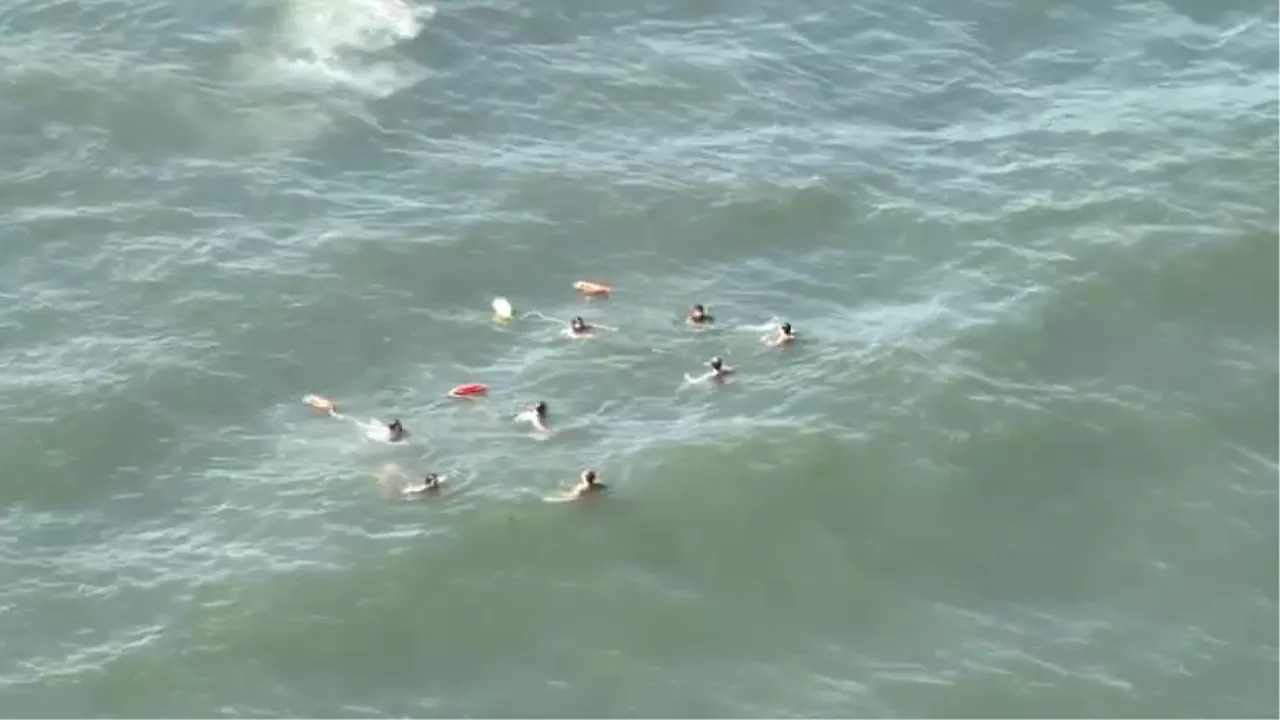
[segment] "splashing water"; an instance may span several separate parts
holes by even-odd
[[[406,58],[387,60],[376,57],[419,35],[435,12],[431,5],[414,6],[403,0],[286,0],[277,36],[268,51],[268,59],[252,73],[259,82],[313,92],[324,92],[339,89],[374,98],[385,97],[415,84],[425,76],[425,69]]]
[[[399,43],[416,37],[434,13],[434,8],[428,5],[415,7],[402,0],[290,0],[286,12],[283,34],[295,48],[306,51],[319,60],[335,60],[352,51],[374,52],[391,48]]]

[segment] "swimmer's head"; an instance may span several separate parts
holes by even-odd
[[[595,471],[590,469],[582,471],[581,478],[584,483],[588,485],[595,485],[597,480],[597,475]]]
[[[542,418],[547,415],[547,404],[543,401],[539,401],[533,407],[534,411],[538,417]]]
[[[391,423],[387,424],[389,429],[395,432],[399,432],[403,431],[403,425],[399,419],[394,419]]]
[[[690,314],[691,317],[696,320],[704,317],[706,313],[705,308],[702,304],[695,304],[692,308]]]
[[[424,484],[429,486],[439,483],[439,478],[438,474],[434,473],[428,473],[424,479]]]
[[[723,359],[717,356],[712,358],[708,363],[711,368],[716,371],[720,371],[723,367]]]
[[[788,335],[792,335],[792,325],[788,322],[784,322],[781,326],[781,330],[784,334]]]
[[[570,321],[571,329],[577,332],[585,331],[587,328],[585,321],[581,316],[576,316]]]

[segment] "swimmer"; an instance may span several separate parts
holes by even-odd
[[[527,422],[534,426],[535,428],[544,432],[552,432],[547,423],[548,410],[547,405],[544,401],[539,401],[531,407],[515,416],[516,422]]]
[[[385,425],[386,433],[385,440],[388,442],[398,442],[404,439],[406,432],[400,420],[396,419]]]
[[[713,323],[715,318],[707,313],[703,304],[694,304],[686,318],[687,323],[696,325],[699,324]]]
[[[569,327],[564,330],[562,334],[567,337],[572,338],[582,338],[589,337],[595,329],[610,330],[614,330],[614,328],[601,325],[593,325],[589,324],[580,316],[575,316],[570,322]]]
[[[569,491],[568,495],[570,499],[577,499],[595,493],[606,490],[607,486],[599,482],[596,471],[588,469],[582,472],[578,483]]]
[[[594,470],[588,469],[582,472],[578,483],[568,490],[558,495],[545,498],[548,502],[566,502],[576,500],[606,490],[607,486],[597,480],[597,474]]]
[[[736,371],[732,367],[726,366],[721,358],[717,356],[712,358],[708,363],[710,370],[702,375],[697,377],[692,377],[686,374],[686,382],[691,383],[700,383],[710,380],[718,382],[723,380]]]
[[[588,469],[581,473],[579,483],[575,486],[571,492],[573,497],[577,498],[585,496],[589,494],[599,492],[607,489],[607,486],[597,480],[597,473],[593,470]]]
[[[406,495],[420,495],[430,493],[437,493],[440,489],[444,479],[436,473],[430,473],[425,476],[421,485],[414,486],[406,488],[401,492]]]
[[[784,322],[776,331],[763,337],[762,340],[765,344],[771,347],[778,347],[783,345],[787,345],[795,341],[796,336],[789,322]]]
[[[711,370],[711,374],[717,379],[725,378],[734,372],[733,368],[724,365],[722,358],[718,357],[713,357],[708,363]]]
[[[575,338],[590,335],[592,329],[581,316],[575,316],[570,322],[569,327],[563,333],[568,337]]]
[[[390,423],[384,423],[376,419],[371,419],[367,421],[352,420],[363,432],[366,438],[375,442],[392,443],[398,443],[406,439],[409,434],[398,418]]]

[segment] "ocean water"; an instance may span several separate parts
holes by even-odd
[[[1262,0],[896,1],[543,0],[225,0],[0,0],[0,714],[10,716],[1277,717],[1277,245],[1277,6]],[[591,466],[611,490],[588,503],[550,504],[543,498]],[[370,441],[355,421],[399,417],[412,435],[400,446]],[[510,416],[537,399],[548,402],[558,434],[539,438]],[[680,387],[714,354],[740,371],[724,386]],[[430,470],[449,475],[441,495],[411,502],[399,488]],[[557,334],[573,314],[617,329],[580,342]],[[789,319],[801,340],[789,349],[765,348],[760,335]],[[679,321],[691,303],[705,303],[718,322],[698,332]],[[485,400],[449,401],[445,391],[463,381],[490,384]],[[612,283],[609,299],[585,301],[570,286],[582,278]],[[306,393],[335,397],[347,420],[309,411]],[[498,295],[515,305],[515,322],[492,323],[488,304]]]

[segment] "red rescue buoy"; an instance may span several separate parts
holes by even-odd
[[[449,391],[448,396],[456,398],[482,395],[487,392],[487,385],[479,383],[470,383],[456,386]]]

